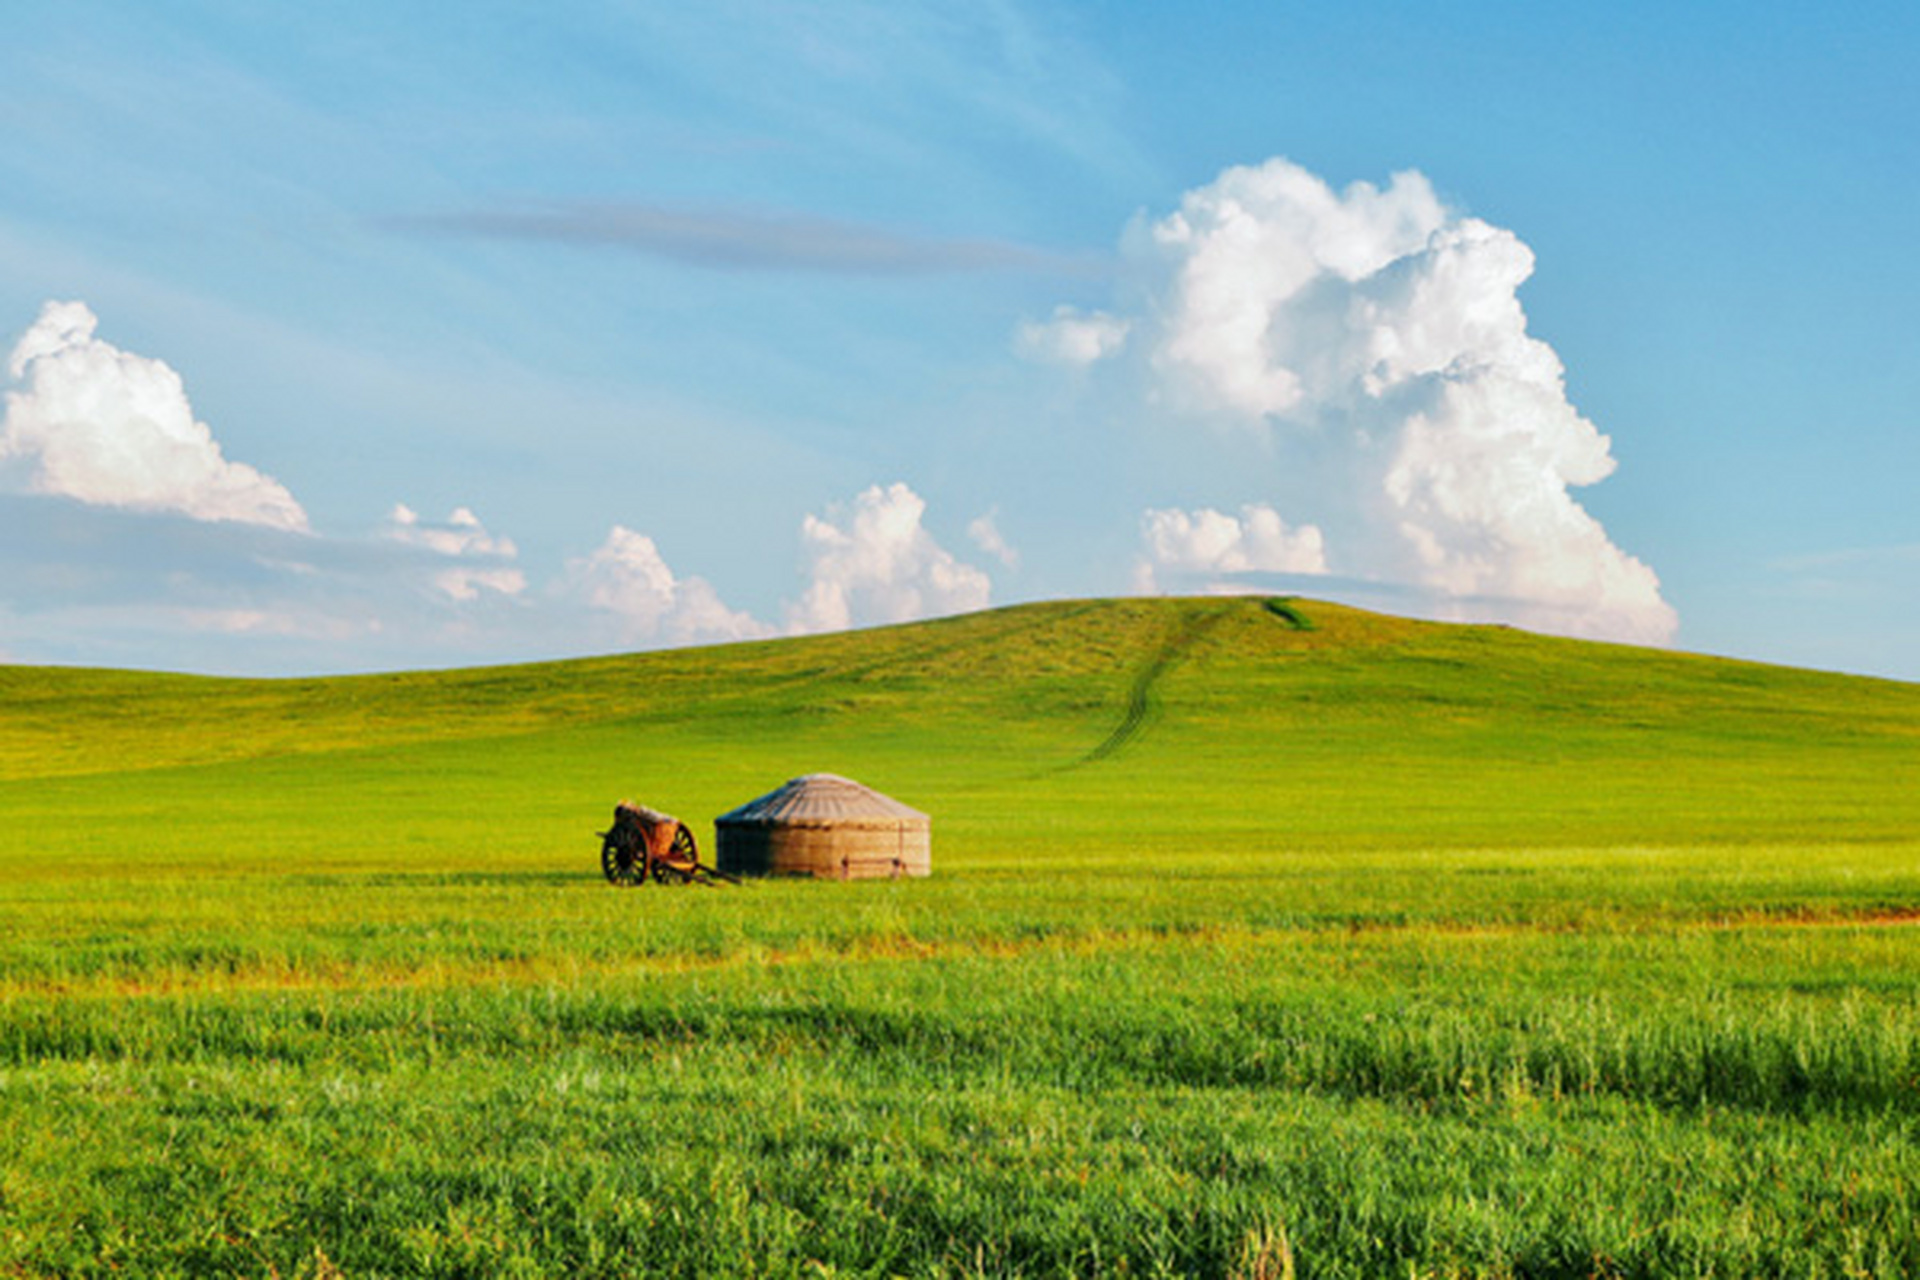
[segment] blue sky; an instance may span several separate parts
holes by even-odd
[[[819,630],[1031,599],[1147,591],[1284,590],[1433,615],[1920,680],[1919,360],[1920,208],[1920,12],[1910,5],[1431,5],[848,4],[316,6],[79,3],[16,14],[0,57],[0,380],[0,658],[259,674],[453,665]]]

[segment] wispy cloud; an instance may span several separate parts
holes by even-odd
[[[429,549],[454,562],[434,576],[435,586],[453,600],[475,600],[483,589],[513,597],[526,589],[526,574],[511,563],[519,554],[512,540],[491,535],[471,509],[458,506],[443,524],[425,521],[407,505],[397,503],[390,515],[387,536],[395,541]]]
[[[1853,548],[1787,557],[1774,562],[1774,568],[1789,574],[1807,576],[1841,572],[1858,572],[1862,573],[1904,571],[1910,574],[1920,574],[1920,542],[1886,546]]]
[[[1028,360],[1071,366],[1090,365],[1118,351],[1125,341],[1131,327],[1131,322],[1100,312],[1084,312],[1067,305],[1060,305],[1049,320],[1024,322],[1015,332],[1015,352]]]
[[[1880,611],[1914,613],[1920,600],[1920,542],[1871,547],[1857,547],[1802,554],[1774,560],[1767,566],[1773,576],[1768,590],[1807,603],[1846,601],[1859,605],[1872,605]]]
[[[849,275],[889,276],[1002,271],[1087,275],[1101,271],[1100,260],[999,240],[924,236],[875,225],[819,217],[801,213],[681,207],[640,203],[577,203],[389,219],[390,226],[419,232],[552,242],[582,247],[630,250],[697,267],[736,271],[799,271]]]
[[[968,524],[966,532],[970,540],[983,552],[992,556],[1008,569],[1018,569],[1021,558],[1019,551],[1008,542],[998,527],[998,512],[997,508],[980,515]]]

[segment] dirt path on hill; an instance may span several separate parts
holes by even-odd
[[[1095,763],[1113,756],[1132,742],[1144,728],[1153,706],[1153,691],[1158,682],[1173,668],[1178,665],[1201,639],[1227,617],[1225,611],[1216,611],[1204,615],[1188,618],[1165,639],[1160,648],[1137,672],[1129,692],[1127,707],[1120,722],[1109,735],[1073,766]]]

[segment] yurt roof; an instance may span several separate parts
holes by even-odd
[[[715,824],[762,825],[869,826],[876,825],[892,827],[930,823],[928,815],[850,779],[829,773],[813,773],[792,779],[778,789],[719,816]]]

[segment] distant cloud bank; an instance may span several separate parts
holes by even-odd
[[[374,528],[345,536],[313,531],[305,511],[284,486],[251,467],[227,460],[210,427],[194,418],[181,378],[162,361],[126,352],[95,337],[97,318],[82,302],[52,302],[14,347],[0,444],[0,511],[0,625],[17,630],[23,618],[37,618],[42,634],[116,632],[134,647],[163,636],[236,637],[329,655],[320,668],[361,667],[365,651],[444,656],[476,648],[482,660],[605,649],[726,642],[903,621],[985,607],[993,586],[987,573],[956,558],[925,526],[926,501],[904,482],[873,486],[800,521],[796,531],[804,578],[778,625],[729,606],[706,579],[675,573],[651,536],[616,522],[598,546],[537,583],[523,564],[519,546],[463,505],[436,521],[398,502]],[[966,527],[973,544],[1010,567],[1018,560],[988,513]]]
[[[1123,241],[1125,311],[1063,310],[1017,330],[1016,345],[1028,355],[1070,364],[1129,362],[1148,388],[1143,400],[1173,429],[1250,427],[1272,440],[1276,475],[1311,479],[1314,508],[1286,513],[1297,530],[1289,543],[1277,508],[1254,503],[1237,519],[1209,511],[1149,511],[1143,527],[1145,581],[1158,569],[1307,568],[1418,587],[1465,616],[1496,618],[1563,633],[1650,643],[1669,643],[1678,623],[1651,568],[1620,550],[1569,490],[1598,482],[1614,470],[1608,439],[1567,402],[1562,362],[1550,346],[1529,334],[1517,291],[1533,271],[1533,254],[1513,233],[1446,209],[1420,173],[1398,173],[1384,189],[1358,182],[1339,192],[1297,164],[1278,158],[1259,166],[1230,168],[1159,220],[1137,222]]]

